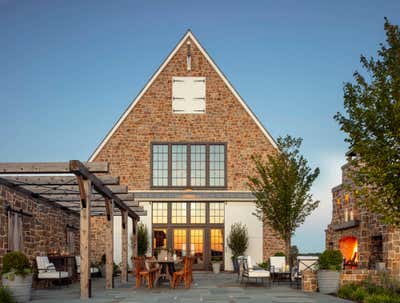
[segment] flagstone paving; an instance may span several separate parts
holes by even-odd
[[[184,303],[193,303],[197,302],[206,303],[217,303],[221,302],[236,303],[262,303],[310,303],[319,302],[323,303],[350,302],[332,296],[324,295],[317,293],[307,294],[300,291],[287,285],[273,285],[270,287],[260,284],[250,283],[246,286],[237,282],[236,275],[229,273],[222,273],[218,275],[206,272],[194,273],[194,283],[190,289],[170,289],[167,282],[159,287],[150,290],[144,287],[136,289],[134,285],[134,279],[130,275],[128,284],[123,285],[119,284],[116,277],[116,288],[107,291],[104,287],[105,283],[104,279],[96,279],[92,280],[92,298],[89,302],[99,303]],[[83,302],[88,302],[87,300],[79,300],[79,283],[75,283],[69,287],[33,290],[32,302],[36,303]]]

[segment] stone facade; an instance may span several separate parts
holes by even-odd
[[[73,232],[74,244],[73,254],[79,255],[79,214],[56,206],[52,203],[48,203],[43,200],[38,200],[31,197],[22,192],[2,184],[0,184],[0,262],[4,255],[8,250],[8,215],[6,209],[8,205],[14,210],[21,210],[25,213],[31,214],[33,216],[23,216],[23,251],[33,263],[36,256],[42,255],[46,255],[55,251],[62,252],[67,250],[67,230]]]
[[[301,284],[302,282],[302,291],[305,292],[316,292],[318,287],[317,282],[317,272],[315,271],[307,270],[303,272],[302,277]]]
[[[357,250],[356,263],[351,266],[363,269],[375,269],[377,262],[384,262],[387,269],[394,275],[400,275],[400,230],[384,224],[379,221],[379,217],[358,204],[358,202],[351,190],[353,184],[348,176],[349,164],[345,164],[342,168],[342,184],[332,189],[333,202],[332,219],[326,231],[326,248],[340,249],[340,241],[344,241],[351,237],[357,240]]]
[[[254,174],[254,166],[250,156],[258,154],[263,157],[276,151],[275,147],[233,93],[196,44],[191,38],[187,36],[180,47],[137,102],[130,112],[125,116],[112,135],[90,160],[95,161],[106,161],[110,163],[110,173],[120,176],[121,184],[128,185],[130,191],[144,191],[151,190],[151,142],[186,142],[190,143],[207,142],[215,142],[226,143],[227,153],[227,191],[249,191],[246,184],[248,175]],[[200,114],[174,114],[172,110],[172,77],[206,77],[206,113]],[[278,237],[269,226],[265,226],[264,256],[265,260],[274,252],[284,250],[283,240]],[[187,42],[191,42],[191,70],[187,69]]]
[[[106,250],[106,238],[107,240],[106,231],[107,233],[106,226],[107,228],[106,221],[106,216],[92,216],[90,224],[91,224],[91,233],[90,237],[91,237],[90,257],[92,263],[99,263]]]
[[[285,243],[282,239],[272,227],[268,224],[264,223],[263,226],[263,250],[264,260],[268,260],[269,257],[274,255],[278,252],[284,252],[285,254],[286,246],[285,248]]]

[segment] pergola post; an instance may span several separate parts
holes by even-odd
[[[121,283],[127,283],[128,281],[128,274],[127,276],[128,268],[128,231],[127,227],[128,223],[128,215],[127,210],[121,210],[122,220],[122,255],[121,276]]]
[[[106,288],[111,290],[114,286],[113,273],[113,235],[114,213],[114,208],[113,201],[108,198],[105,199],[106,207],[106,249]]]
[[[137,257],[137,248],[138,250],[137,241],[137,220],[133,218],[132,219],[132,235],[133,233],[132,242],[132,255],[133,257]]]
[[[81,299],[86,299],[91,297],[91,283],[90,260],[90,209],[91,187],[91,181],[80,176],[77,176],[81,199],[80,208],[80,273],[80,291]]]

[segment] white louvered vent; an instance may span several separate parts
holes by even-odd
[[[206,77],[173,77],[172,82],[172,109],[173,113],[182,114],[198,114],[205,113],[206,109]]]

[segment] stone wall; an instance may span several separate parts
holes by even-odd
[[[392,275],[400,276],[400,230],[384,224],[380,222],[379,216],[370,212],[364,207],[360,206],[358,201],[354,194],[355,189],[349,176],[349,163],[342,167],[342,183],[332,189],[332,220],[326,230],[326,248],[339,249],[339,243],[340,239],[351,236],[356,238],[358,243],[358,268],[365,269],[375,269],[376,262],[385,262],[387,268]],[[382,244],[379,249],[374,239],[378,239]]]
[[[264,223],[263,226],[263,256],[264,260],[269,260],[269,257],[274,255],[278,252],[282,252],[286,254],[287,256],[288,252],[287,253],[286,250],[285,243],[276,231],[268,224]]]
[[[73,254],[79,255],[79,214],[56,206],[52,203],[47,202],[35,199],[16,189],[0,184],[0,262],[4,255],[8,250],[8,216],[6,210],[7,205],[16,210],[21,210],[26,213],[32,214],[32,216],[23,216],[23,233],[24,247],[23,252],[32,261],[39,255],[44,255],[54,251],[66,251],[67,247],[66,237],[67,225],[75,228],[69,228],[74,234],[74,242],[75,246]]]
[[[316,292],[317,290],[317,271],[307,270],[303,272],[302,277],[302,291],[305,292]]]
[[[100,262],[102,257],[105,253],[106,249],[106,216],[91,216],[91,243],[90,248],[91,248],[90,252],[91,262],[96,263]]]

